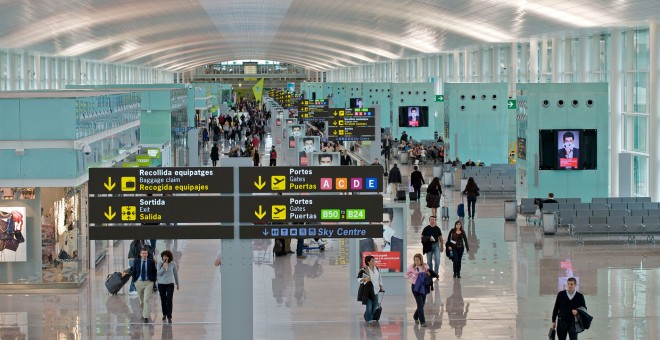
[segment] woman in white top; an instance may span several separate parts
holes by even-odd
[[[157,278],[158,284],[158,290],[160,294],[162,311],[163,316],[162,320],[165,321],[167,317],[168,323],[172,323],[172,308],[174,287],[176,283],[176,289],[179,290],[179,285],[177,265],[173,260],[173,256],[170,250],[164,250],[161,254],[162,261],[158,264]]]
[[[372,283],[373,287],[373,298],[370,298],[365,301],[363,299],[363,304],[366,304],[366,309],[364,315],[365,321],[367,321],[369,325],[373,325],[378,320],[373,320],[374,313],[375,313],[379,306],[378,297],[378,293],[384,290],[380,271],[375,265],[375,261],[373,256],[369,255],[365,257],[366,267],[363,269],[366,275],[362,275],[359,281],[362,284]]]

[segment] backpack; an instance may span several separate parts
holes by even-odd
[[[271,159],[276,159],[277,157],[277,155],[276,151],[271,151],[270,156]]]

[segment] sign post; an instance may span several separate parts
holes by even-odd
[[[233,197],[219,195],[234,193],[233,182],[225,180],[233,175],[233,168],[91,168],[89,174],[89,232],[90,240],[113,239],[200,239],[233,238],[235,233],[230,223],[234,221],[233,210]],[[172,196],[179,194],[188,194],[184,196]],[[193,194],[214,194],[203,196]]]

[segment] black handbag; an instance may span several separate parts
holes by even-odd
[[[548,339],[550,340],[554,340],[555,338],[556,332],[555,328],[553,328],[551,327],[548,333]]]
[[[24,236],[23,236],[21,231],[16,230],[13,234],[14,238],[19,244],[25,242],[25,240]]]

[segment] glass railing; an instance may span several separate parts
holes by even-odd
[[[93,135],[140,119],[140,103],[141,101],[139,93],[125,93],[123,94],[117,94],[101,95],[93,97],[81,97],[76,99],[76,138],[79,139]]]

